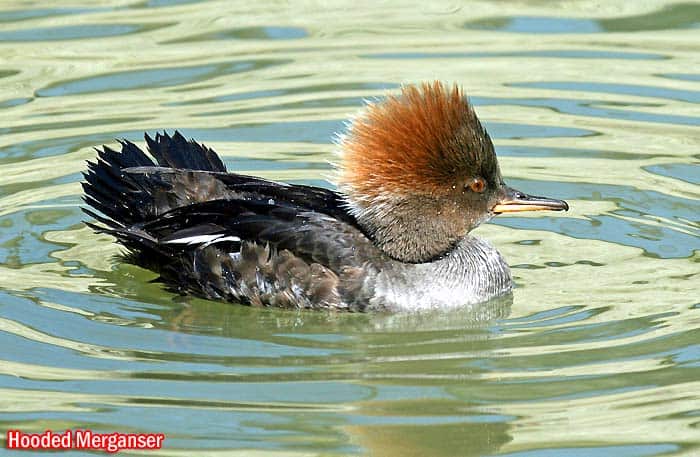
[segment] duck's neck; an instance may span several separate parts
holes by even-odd
[[[395,197],[375,198],[370,201],[354,200],[348,202],[350,210],[364,230],[378,247],[391,258],[401,262],[414,263],[432,262],[443,257],[454,249],[466,235],[473,225],[473,221],[466,217],[461,208],[449,202],[428,196],[413,196],[409,198],[399,198]]]

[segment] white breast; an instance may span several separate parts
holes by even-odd
[[[508,292],[512,289],[512,281],[509,267],[498,251],[487,241],[473,237],[467,237],[450,253],[433,262],[418,264],[394,262],[381,270],[376,279],[375,294],[371,301],[372,306],[383,307],[395,311],[417,311],[429,309],[444,309],[461,307],[485,301]]]

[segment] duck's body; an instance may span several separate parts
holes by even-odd
[[[129,260],[159,273],[165,282],[180,291],[210,298],[260,305],[294,308],[326,308],[355,311],[451,308],[479,302],[509,292],[513,284],[507,264],[492,245],[467,233],[480,222],[507,208],[565,209],[564,202],[521,195],[503,185],[490,141],[460,92],[437,85],[405,90],[401,98],[391,98],[386,104],[424,103],[422,110],[410,105],[414,111],[444,110],[422,118],[423,125],[445,120],[439,116],[464,115],[443,132],[428,129],[415,137],[427,151],[432,145],[443,150],[427,161],[409,153],[405,163],[394,163],[391,154],[400,154],[401,141],[391,145],[385,127],[372,117],[379,108],[371,108],[341,143],[348,162],[341,168],[338,192],[316,187],[284,184],[228,172],[214,151],[185,139],[178,133],[145,138],[155,163],[133,143],[123,141],[121,153],[105,147],[86,175],[86,202],[106,217],[87,211],[105,225],[94,228],[114,235],[130,251]],[[367,129],[375,129],[377,144],[359,142]],[[466,151],[467,159],[455,161],[450,155],[475,145],[480,151]],[[454,169],[441,174],[434,166],[449,165],[452,159]],[[388,113],[395,118],[405,106],[401,104]],[[391,164],[383,170],[375,159]],[[452,173],[456,184],[448,180]]]

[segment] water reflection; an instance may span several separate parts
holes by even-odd
[[[86,94],[100,92],[106,90],[115,91],[175,86],[188,83],[203,81],[214,77],[236,73],[257,70],[273,65],[280,65],[286,61],[274,60],[255,60],[253,61],[238,61],[196,66],[187,66],[128,71],[96,76],[84,79],[59,82],[37,91],[36,95],[40,97],[47,97]]]
[[[303,455],[504,455],[518,457],[696,454],[700,353],[698,349],[698,176],[696,40],[699,6],[687,3],[609,5],[582,0],[562,11],[557,4],[483,3],[479,8],[409,7],[382,4],[370,9],[329,5],[317,9],[184,0],[138,1],[81,8],[5,7],[0,13],[0,118],[0,320],[2,427],[33,431],[85,427],[101,431],[165,432],[168,455],[193,453]],[[511,265],[516,284],[513,295],[469,309],[411,315],[314,313],[252,308],[176,295],[165,290],[153,273],[120,262],[120,250],[108,236],[95,234],[82,224],[79,180],[94,147],[121,137],[141,144],[144,132],[179,129],[219,151],[230,169],[282,180],[326,186],[333,135],[356,108],[403,83],[436,78],[463,84],[493,137],[507,183],[523,190],[570,199],[573,211],[557,217],[499,217],[476,233],[494,243]]]
[[[178,43],[217,40],[259,40],[263,39],[280,40],[300,39],[309,35],[303,28],[271,26],[264,27],[252,27],[223,30],[189,36],[165,42],[163,44],[174,44]]]
[[[173,24],[150,24],[147,26],[123,24],[84,24],[77,26],[69,26],[45,28],[36,28],[28,30],[24,29],[0,32],[0,41],[19,42],[69,40],[118,36],[149,31],[168,26]]]
[[[533,16],[497,17],[468,22],[464,27],[486,30],[493,30],[516,33],[533,33],[556,34],[561,33],[572,34],[584,34],[608,32],[633,32],[691,28],[696,28],[700,26],[700,6],[696,3],[683,3],[664,6],[660,9],[641,14],[611,18],[590,19],[546,16],[537,17]]]

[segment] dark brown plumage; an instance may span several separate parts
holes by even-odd
[[[282,307],[328,308],[364,310],[368,304],[360,300],[353,270],[370,257],[382,255],[363,234],[353,217],[344,210],[341,196],[330,190],[306,186],[282,184],[253,177],[229,173],[213,151],[176,133],[172,136],[159,133],[153,140],[146,134],[146,141],[155,163],[133,143],[122,140],[120,152],[107,147],[98,152],[98,161],[89,163],[83,186],[87,203],[103,215],[83,209],[103,225],[88,224],[96,230],[112,234],[128,249],[127,260],[159,272],[166,283],[179,292],[258,305],[270,305]],[[346,295],[349,290],[355,291],[353,298]]]

